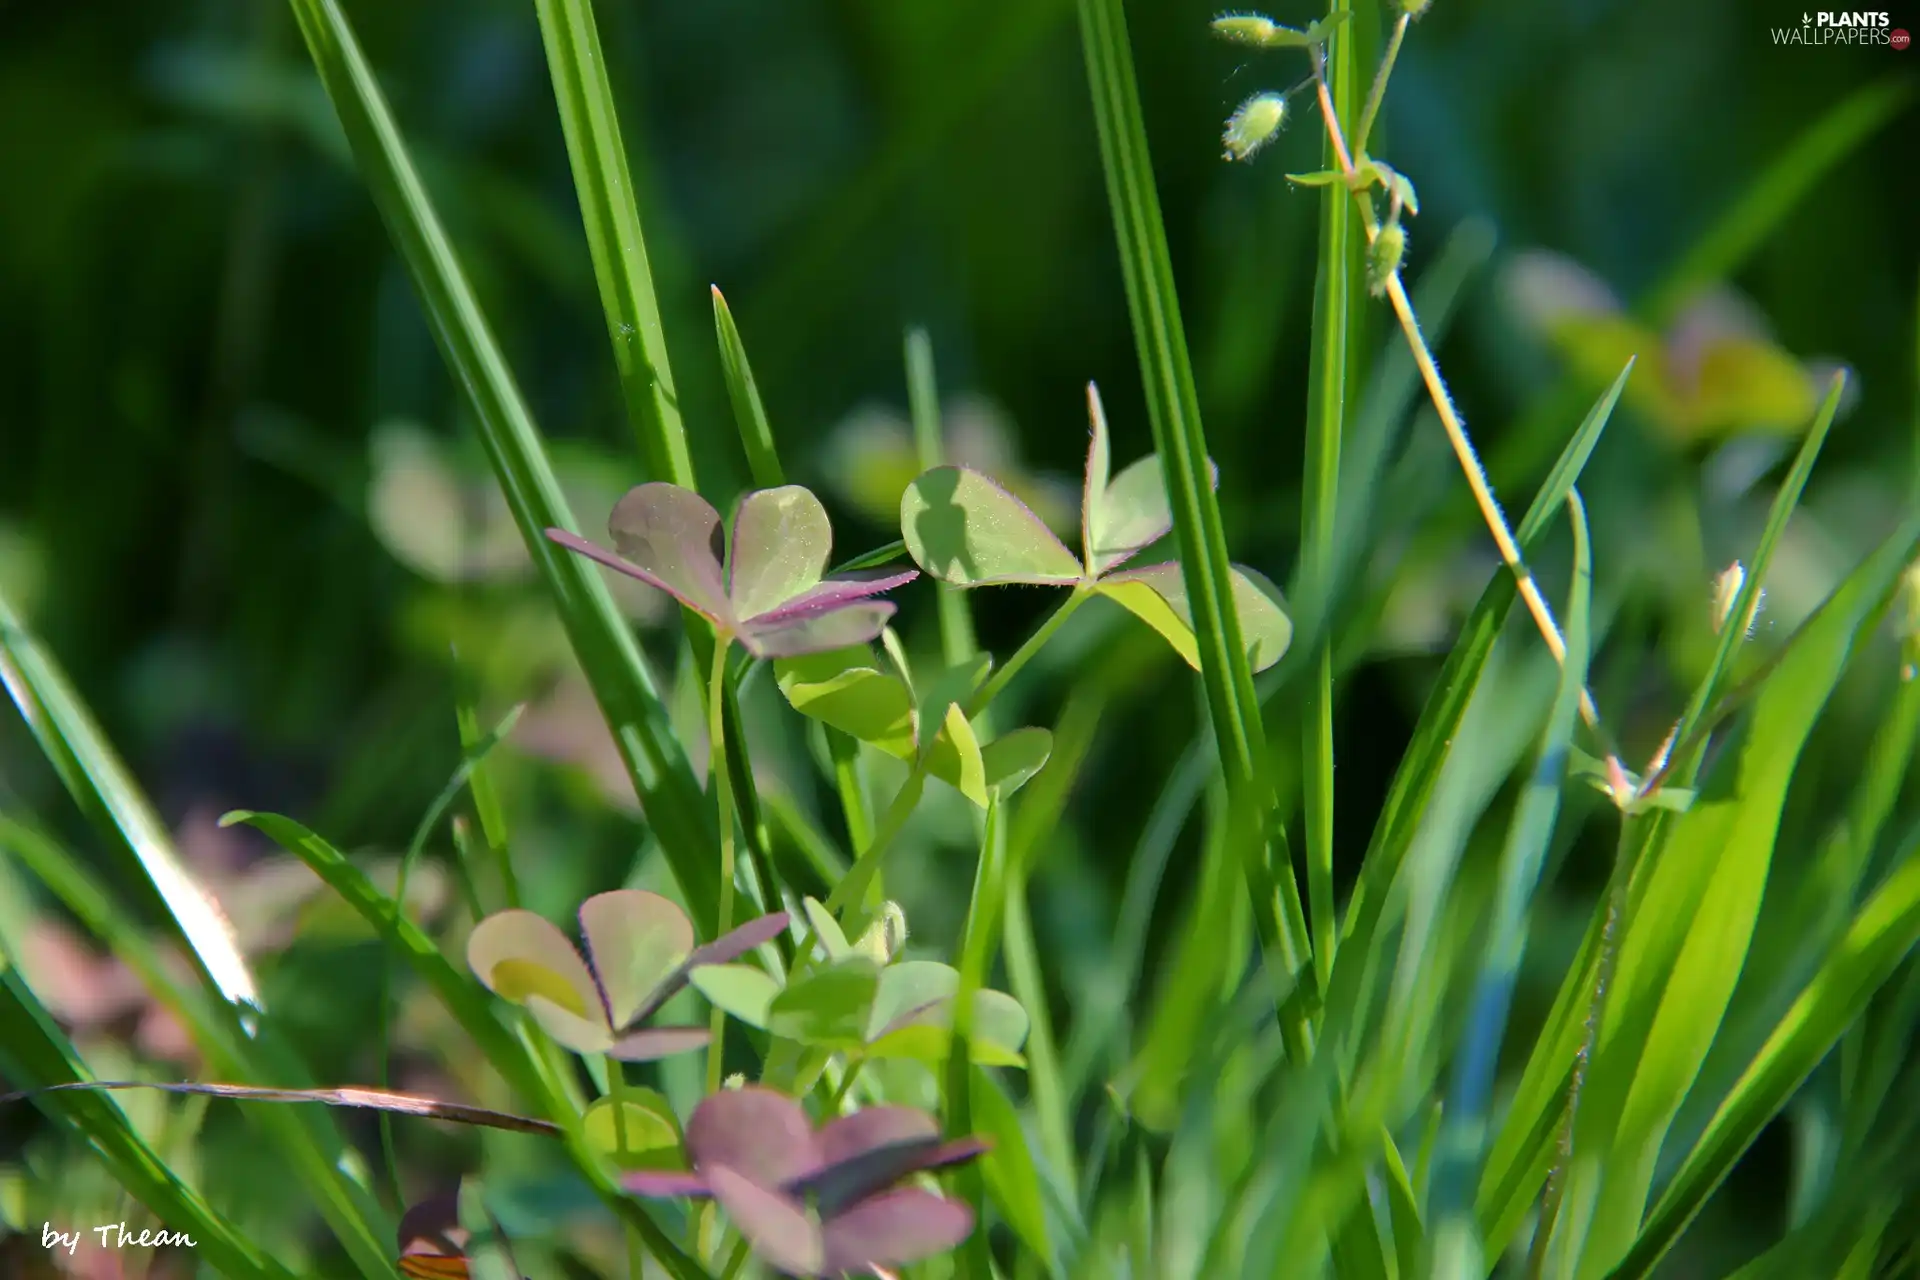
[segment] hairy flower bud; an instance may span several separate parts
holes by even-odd
[[[1271,19],[1259,14],[1223,14],[1212,21],[1212,29],[1220,36],[1236,43],[1258,46],[1265,46],[1271,43],[1278,32],[1283,29]]]
[[[1264,92],[1248,98],[1237,108],[1227,122],[1223,134],[1225,157],[1229,161],[1250,159],[1275,136],[1284,124],[1286,115],[1286,99],[1278,93]]]
[[[879,916],[853,944],[854,951],[868,956],[883,966],[888,964],[898,955],[906,940],[908,931],[903,909],[896,902],[888,901],[884,905]]]
[[[1370,293],[1376,297],[1382,296],[1397,273],[1404,257],[1406,242],[1405,230],[1396,222],[1390,222],[1382,226],[1367,251],[1367,273]]]
[[[1423,15],[1431,5],[1431,0],[1399,0],[1398,6],[1402,13],[1410,19],[1417,19]]]

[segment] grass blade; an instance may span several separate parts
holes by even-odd
[[[1909,855],[1862,907],[1811,983],[1802,993],[1725,1100],[1664,1191],[1628,1253],[1610,1275],[1623,1279],[1648,1275],[1769,1122],[1864,1011],[1872,995],[1887,982],[1920,939],[1920,856]]]
[[[1439,1140],[1434,1232],[1436,1277],[1479,1277],[1485,1270],[1472,1209],[1494,1078],[1514,986],[1524,952],[1531,901],[1541,873],[1560,807],[1562,783],[1589,659],[1589,616],[1592,569],[1587,524],[1576,490],[1567,498],[1574,530],[1574,571],[1565,625],[1567,653],[1534,770],[1513,816],[1501,862],[1496,905],[1476,980],[1468,1035],[1457,1060]]]
[[[688,488],[696,487],[629,170],[590,0],[536,0],[536,7],[596,277],[630,421],[654,476]]]
[[[233,929],[216,904],[181,863],[168,832],[52,656],[42,648],[0,592],[0,677],[46,756],[83,812],[138,864],[159,895],[200,966],[230,1003],[258,1006],[260,996]]]
[[[1079,0],[1080,25],[1106,182],[1155,444],[1164,472],[1200,659],[1202,682],[1230,798],[1230,838],[1219,844],[1219,857],[1241,856],[1259,936],[1278,991],[1309,960],[1310,942],[1297,891],[1281,894],[1275,887],[1276,871],[1291,883],[1291,860],[1280,835],[1270,860],[1262,848],[1271,806],[1264,729],[1231,592],[1227,550],[1211,473],[1143,124],[1121,0]],[[1295,1055],[1310,1047],[1310,1032],[1296,1004],[1284,1016]]]
[[[738,430],[747,458],[753,485],[758,488],[774,488],[786,484],[784,471],[777,454],[770,425],[732,312],[717,285],[711,291],[723,371]]]
[[[718,919],[717,837],[711,812],[676,739],[659,694],[597,568],[546,539],[546,527],[577,531],[533,421],[454,253],[381,92],[337,0],[290,0],[319,75],[347,134],[356,162],[412,279],[445,360],[470,402],[488,455],[535,565],[547,585],[692,917],[711,936]]]
[[[1335,184],[1320,193],[1321,223],[1308,384],[1308,421],[1303,476],[1301,573],[1313,584],[1309,596],[1322,599],[1335,567],[1341,451],[1351,400],[1358,404],[1358,351],[1351,346],[1364,313],[1365,281],[1364,236],[1356,236],[1353,200],[1345,189]],[[1318,668],[1304,709],[1301,770],[1305,857],[1314,970],[1318,988],[1326,989],[1337,939],[1332,864],[1334,789],[1333,730],[1334,655],[1331,644],[1320,649]],[[1356,59],[1356,38],[1335,40],[1327,71],[1338,115],[1350,128],[1357,117],[1364,71]],[[1353,16],[1347,0],[1334,0],[1329,19]],[[1327,167],[1333,166],[1331,139],[1325,145]]]
[[[1601,1165],[1577,1158],[1567,1183],[1569,1204],[1591,1192],[1594,1209],[1582,1270],[1610,1267],[1626,1253],[1638,1231],[1661,1143],[1697,1077],[1722,1020],[1750,944],[1790,782],[1805,742],[1844,670],[1857,636],[1879,616],[1920,538],[1920,516],[1914,516],[1853,573],[1796,635],[1759,695],[1735,767],[1722,771],[1677,822],[1645,874],[1644,889],[1628,915],[1594,1060],[1581,1100],[1575,1150],[1607,1153]]]

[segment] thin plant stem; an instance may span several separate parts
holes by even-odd
[[[1549,605],[1520,554],[1517,544],[1492,492],[1486,474],[1424,338],[1397,271],[1386,280],[1386,292],[1437,413],[1502,560],[1516,580],[1517,589],[1556,663],[1565,665],[1566,641]],[[1316,94],[1341,173],[1349,180],[1362,214],[1362,224],[1370,245],[1381,232],[1370,195],[1355,184],[1356,170],[1337,119],[1328,85],[1316,62]],[[1618,766],[1619,757],[1606,735],[1590,691],[1583,687],[1580,696],[1581,717],[1600,741],[1607,759]]]
[[[722,635],[715,642],[708,706],[711,762],[710,773],[716,802],[721,856],[721,876],[718,923],[714,937],[722,937],[731,929],[735,889],[735,856],[731,775],[725,748],[725,696],[728,652],[731,646],[731,637]],[[726,1018],[724,1011],[716,1007],[711,1014],[711,1038],[708,1053],[707,1093],[718,1092],[722,1080]]]
[[[1353,154],[1364,156],[1371,131],[1383,102],[1386,86],[1394,67],[1405,36],[1412,19],[1410,15],[1403,13],[1396,22],[1372,85],[1355,132]]]
[[[828,1117],[837,1116],[864,1064],[864,1059],[855,1058],[846,1065],[841,1079],[825,1103],[825,1112]]]
[[[626,1104],[628,1090],[623,1063],[609,1055],[604,1061],[608,1084],[608,1095],[613,1104],[616,1149],[623,1157],[629,1150],[626,1126]],[[636,1227],[632,1222],[625,1222],[623,1232],[626,1242],[629,1277],[639,1280],[644,1276],[645,1249]]]
[[[1005,665],[999,668],[977,692],[967,710],[969,719],[976,717],[990,705],[1020,671],[1092,593],[1085,585],[1075,586],[1071,594],[1036,630],[1011,657]]]

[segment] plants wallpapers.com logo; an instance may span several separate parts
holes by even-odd
[[[1771,32],[1775,45],[1802,45],[1885,46],[1903,52],[1911,43],[1907,30],[1893,27],[1889,13],[1870,11],[1803,11],[1800,26],[1774,27]]]

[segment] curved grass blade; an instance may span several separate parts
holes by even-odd
[[[168,1230],[187,1233],[207,1264],[238,1280],[292,1280],[293,1273],[261,1252],[169,1171],[165,1161],[139,1136],[117,1104],[96,1094],[47,1094],[35,1103],[52,1118],[69,1124],[91,1142],[120,1185],[159,1217]],[[10,1081],[31,1083],[40,1089],[85,1079],[84,1063],[10,963],[0,955],[0,1069]]]
[[[1562,783],[1589,659],[1589,620],[1592,568],[1587,524],[1576,490],[1567,495],[1574,531],[1574,573],[1565,623],[1566,657],[1534,771],[1514,813],[1502,859],[1496,903],[1475,985],[1466,1039],[1458,1059],[1439,1137],[1434,1236],[1436,1277],[1479,1277],[1485,1270],[1472,1209],[1495,1073],[1514,986],[1524,953],[1531,901],[1538,883],[1560,807]]]
[[[383,1089],[348,1086],[306,1089],[286,1089],[218,1083],[127,1081],[77,1081],[48,1085],[0,1095],[0,1105],[55,1092],[149,1089],[181,1095],[198,1095],[236,1100],[290,1103],[316,1103],[334,1107],[364,1109],[541,1136],[560,1137],[564,1131],[550,1122],[474,1106],[446,1102],[426,1096]]]
[[[260,1006],[256,982],[242,954],[234,930],[211,895],[199,885],[178,858],[171,837],[54,659],[42,648],[0,592],[0,677],[44,753],[83,812],[137,862],[173,917],[197,962],[229,1003]]]
[[[467,395],[488,455],[532,559],[555,598],[557,609],[690,912],[709,933],[719,919],[718,846],[714,821],[629,629],[595,567],[545,537],[549,526],[578,532],[546,455],[541,439],[402,140],[391,113],[337,0],[290,0],[319,75],[347,134],[358,166],[409,273],[448,366]]]
[[[1740,1158],[1866,1008],[1870,999],[1892,976],[1920,939],[1920,857],[1910,853],[1857,912],[1851,925],[1723,1102],[1664,1190],[1629,1251],[1610,1274],[1620,1280],[1647,1275],[1673,1245]]]

